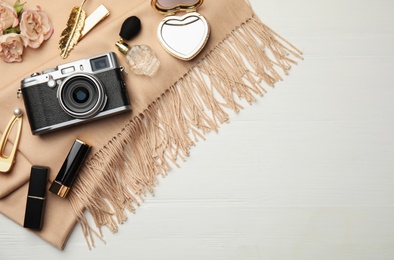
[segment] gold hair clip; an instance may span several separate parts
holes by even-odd
[[[19,108],[15,108],[13,112],[15,114],[14,115],[6,127],[5,131],[4,132],[0,141],[0,172],[6,173],[10,171],[12,167],[15,162],[15,156],[19,142],[20,136],[22,129],[22,110]],[[13,148],[8,156],[4,154],[8,138],[10,134],[12,129],[16,122],[20,123],[18,124],[16,136]]]
[[[99,23],[109,16],[111,14],[105,6],[101,4],[95,11],[86,18],[84,26],[81,32],[81,35],[78,41],[78,42],[89,32]]]
[[[61,53],[60,54],[63,59],[68,57],[69,53],[80,40],[95,26],[107,17],[109,16],[109,12],[104,5],[100,5],[92,14],[86,17],[86,13],[83,8],[83,6],[87,0],[83,0],[80,6],[73,7],[68,19],[66,28],[62,32],[58,47]]]

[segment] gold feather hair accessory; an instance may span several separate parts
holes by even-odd
[[[67,27],[63,31],[59,43],[59,48],[61,52],[60,54],[63,59],[68,57],[69,53],[78,42],[79,38],[81,37],[81,33],[84,27],[86,17],[86,13],[83,9],[83,6],[86,1],[87,0],[83,0],[80,6],[74,7],[71,12],[67,22]]]

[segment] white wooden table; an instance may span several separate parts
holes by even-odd
[[[159,183],[154,197],[148,197],[146,201],[115,235],[103,228],[107,245],[96,239],[96,248],[89,252],[79,225],[73,232],[64,251],[59,251],[29,232],[0,215],[0,259],[85,259],[154,259],[189,260],[212,259],[216,260],[299,259],[352,259],[361,260],[394,259],[394,0],[320,0],[251,0],[252,6],[264,22],[304,51],[305,60],[293,69],[290,75],[254,105],[231,117],[231,122],[221,127],[220,134],[211,134],[194,148],[189,159]]]

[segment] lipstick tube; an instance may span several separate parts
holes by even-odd
[[[77,139],[74,143],[69,152],[57,176],[51,185],[49,191],[63,198],[67,197],[68,194],[79,171],[79,170],[83,163],[90,149],[90,145],[89,145],[82,141]]]
[[[28,193],[26,206],[24,223],[24,227],[37,230],[40,230],[42,226],[45,206],[46,194],[47,177],[49,168],[41,166],[32,166],[31,171],[29,183]]]

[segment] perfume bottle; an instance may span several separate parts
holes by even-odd
[[[119,35],[122,38],[115,44],[120,52],[125,55],[126,61],[130,66],[131,69],[135,74],[140,75],[153,76],[159,67],[160,61],[156,57],[152,49],[147,45],[134,45],[130,47],[124,40],[130,40],[138,34],[141,29],[141,23],[139,18],[135,16],[130,16],[132,17],[127,18],[122,25]]]

